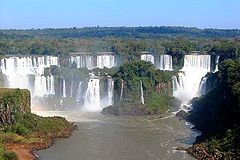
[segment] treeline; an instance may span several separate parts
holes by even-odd
[[[120,38],[99,38],[77,39],[68,38],[48,39],[37,38],[29,39],[24,39],[20,40],[16,39],[10,39],[4,38],[0,39],[0,56],[11,55],[47,55],[66,56],[72,52],[89,52],[94,53],[102,51],[114,52],[115,54],[119,55],[124,59],[130,61],[135,60],[139,57],[141,53],[146,51],[151,53],[155,55],[161,54],[165,54],[172,55],[175,64],[180,59],[182,59],[185,54],[188,54],[194,51],[198,51],[202,54],[221,55],[222,59],[237,57],[239,56],[240,49],[240,40],[234,39],[217,40],[203,39],[192,39],[181,37],[169,39],[168,38],[162,39],[142,39]]]
[[[168,37],[172,37],[181,36],[195,38],[235,38],[240,36],[240,30],[236,29],[226,30],[228,29],[200,29],[192,27],[176,27],[162,26],[158,27],[157,26],[153,27],[98,27],[70,28],[54,29],[50,28],[44,29],[39,29],[17,30],[13,29],[9,30],[0,30],[0,38],[11,38],[9,39],[16,38],[16,39],[35,38],[89,38],[93,37],[98,38],[110,37],[131,38],[151,38]]]

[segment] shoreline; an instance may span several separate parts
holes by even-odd
[[[56,135],[47,135],[42,133],[41,135],[40,133],[36,134],[30,135],[30,137],[33,136],[39,138],[40,138],[44,141],[40,142],[35,142],[31,143],[23,142],[13,142],[5,143],[5,146],[8,151],[12,151],[16,153],[19,159],[20,160],[37,160],[40,158],[37,154],[36,152],[40,150],[46,149],[54,145],[54,139],[57,138],[69,138],[74,130],[77,129],[78,126],[73,123],[71,123],[71,127],[70,128],[66,128],[60,132]]]
[[[18,155],[19,159],[20,160],[39,160],[39,158],[41,158],[37,153],[37,151],[46,149],[51,147],[55,144],[54,143],[55,138],[69,138],[74,130],[79,128],[78,127],[76,124],[72,123],[70,128],[64,128],[66,129],[58,133],[58,135],[44,135],[44,136],[40,134],[37,136],[41,137],[44,137],[44,142],[38,143],[7,143],[6,146],[7,150],[15,152]],[[178,121],[183,121],[183,120],[187,122],[185,119],[175,115],[175,114],[169,112],[164,114],[144,115],[132,115],[128,117],[139,117],[143,116],[155,118],[159,120],[163,120],[174,117],[174,116],[180,120]],[[192,146],[187,148],[179,147],[176,148],[177,151],[183,151],[187,153],[191,156],[195,158],[197,157],[193,156],[189,151],[190,149],[194,144],[194,143],[191,145]],[[115,116],[118,117],[125,116],[129,116],[127,115],[117,115],[119,116],[114,115]],[[193,131],[192,128],[185,124],[185,126]],[[109,116],[113,116],[113,115],[112,115]]]

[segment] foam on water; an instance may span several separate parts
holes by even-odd
[[[211,60],[210,55],[186,55],[184,59],[184,66],[179,74],[179,78],[173,77],[173,91],[174,89],[173,95],[178,98],[184,103],[182,104],[186,104],[193,98],[199,96],[199,86],[202,79],[209,71],[210,73],[210,68]]]

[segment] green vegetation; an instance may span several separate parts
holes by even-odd
[[[239,118],[240,110],[240,60],[233,60],[229,59],[221,63],[219,67],[219,72],[215,74],[210,78],[218,84],[213,85],[214,88],[206,95],[198,99],[193,100],[193,110],[189,118],[189,120],[195,124],[195,128],[201,131],[202,135],[199,139],[198,143],[204,142],[206,143],[206,147],[209,153],[222,159],[239,159],[240,157],[239,153],[240,149],[240,116]]]
[[[114,27],[110,28],[106,27],[93,27],[91,28],[83,28],[79,29],[77,28],[59,29],[15,30],[0,30],[0,56],[13,55],[53,55],[63,57],[68,57],[69,53],[76,52],[90,52],[94,54],[101,51],[107,51],[112,52],[118,57],[118,61],[127,62],[139,60],[141,52],[150,52],[156,56],[156,57],[161,54],[168,54],[173,56],[174,69],[180,69],[183,64],[183,58],[185,54],[188,54],[194,51],[198,51],[203,54],[209,53],[214,56],[221,55],[221,61],[231,57],[239,57],[239,50],[240,46],[239,35],[240,30],[229,30],[207,29],[202,30],[195,28],[173,27],[134,27],[130,28],[126,27]],[[65,63],[63,60],[61,63]]]
[[[76,28],[50,29],[40,29],[18,30],[0,30],[0,37],[13,38],[19,38],[23,39],[36,37],[47,38],[72,38],[95,37],[99,38],[106,37],[125,37],[138,38],[161,37],[170,37],[174,36],[195,37],[202,37],[209,38],[207,37],[216,38],[220,37],[227,38],[234,38],[239,36],[240,32],[239,30],[233,30],[235,29],[230,30],[216,29],[201,29],[190,27],[192,28],[184,27],[174,27],[163,26],[159,27],[92,27]]]
[[[25,135],[35,133],[39,133],[46,134],[54,136],[58,136],[56,135],[65,129],[68,128],[72,127],[70,126],[72,125],[63,118],[57,117],[48,117],[44,118],[31,113],[25,113],[23,114],[16,114],[16,123],[12,125],[5,125],[4,131],[7,132],[15,133],[19,135]]]
[[[157,94],[159,93],[153,92],[150,96],[146,104],[150,109],[153,113],[164,113],[168,111],[170,104],[170,100],[173,98],[167,95]]]
[[[6,151],[4,146],[0,143],[0,159],[3,160],[18,160],[18,159],[17,155],[13,152]]]
[[[115,98],[115,102],[120,102],[115,104],[102,112],[106,113],[107,111],[111,112],[111,113],[115,111],[117,115],[120,114],[157,114],[166,113],[173,104],[174,99],[175,98],[171,97],[172,93],[172,86],[171,82],[172,80],[172,76],[176,74],[175,72],[167,71],[161,71],[156,68],[152,63],[143,61],[133,61],[135,62],[128,63],[121,66],[113,76],[115,83],[115,94],[117,98]],[[141,94],[140,90],[141,86],[140,83],[142,81],[145,104],[141,104],[140,100]],[[124,83],[124,94],[121,100],[120,97],[122,83]]]
[[[89,28],[43,29],[19,30],[0,30],[0,56],[17,55],[54,55],[60,57],[62,67],[52,66],[45,70],[45,76],[52,75],[56,76],[55,86],[60,86],[62,78],[68,80],[83,81],[87,81],[89,72],[87,69],[76,69],[76,63],[71,66],[66,62],[71,52],[91,52],[94,56],[96,52],[105,51],[113,52],[116,56],[118,61],[124,64],[118,68],[106,69],[94,69],[93,72],[99,74],[103,78],[107,74],[113,77],[115,81],[114,94],[116,104],[105,109],[103,113],[109,113],[118,115],[122,114],[139,115],[166,113],[172,106],[176,106],[177,102],[171,95],[172,91],[171,79],[176,73],[168,71],[159,71],[150,62],[140,62],[140,55],[144,52],[149,52],[157,57],[162,54],[167,54],[173,56],[173,68],[177,70],[182,69],[184,55],[194,52],[202,54],[211,54],[212,58],[212,69],[216,66],[215,61],[216,57],[220,54],[220,61],[219,72],[208,75],[207,95],[193,100],[193,110],[188,119],[196,125],[196,129],[200,130],[202,135],[197,142],[204,144],[209,154],[214,155],[220,159],[240,159],[239,152],[240,140],[239,135],[240,119],[239,115],[240,111],[240,60],[227,60],[230,59],[239,59],[240,55],[240,30],[203,29],[179,27],[91,27]],[[64,119],[58,118],[43,118],[29,113],[30,109],[30,95],[28,91],[16,90],[0,89],[0,128],[4,133],[5,137],[1,134],[1,139],[5,142],[10,141],[19,142],[33,142],[40,141],[38,137],[28,137],[29,134],[41,133],[54,135],[71,126]],[[0,159],[15,158],[11,153],[7,153],[0,144]],[[140,82],[142,80],[145,104],[140,103]],[[64,100],[62,104],[70,104],[74,107],[73,99]],[[58,100],[55,96],[44,100],[52,104],[53,101]],[[120,96],[122,84],[124,82],[123,96],[120,101]],[[1,75],[0,82],[1,87],[3,83],[4,79]],[[70,81],[66,81],[67,88],[69,88]],[[62,94],[60,90],[56,89],[56,93]],[[78,83],[74,84],[74,89],[78,87]]]
[[[68,136],[72,129],[72,125],[68,121],[63,118],[58,117],[44,118],[31,113],[30,102],[31,97],[30,96],[30,92],[27,90],[13,89],[9,89],[1,88],[0,91],[0,151],[0,159],[7,160],[16,160],[18,159],[16,154],[12,152],[7,151],[4,146],[8,143],[22,143],[31,145],[31,143],[47,143],[45,141],[52,137],[64,137]]]
[[[13,112],[30,112],[30,107],[31,103],[30,96],[30,92],[27,90],[14,89],[0,88],[0,104],[2,104],[1,109],[4,111],[2,112],[7,111],[7,105],[11,110]]]
[[[61,78],[62,76],[65,80],[69,80],[80,81],[87,82],[90,77],[89,76],[90,71],[86,68],[78,68],[80,69],[75,68],[65,67],[51,66],[50,68],[46,68],[44,72],[44,75],[47,76],[52,75],[57,78]]]

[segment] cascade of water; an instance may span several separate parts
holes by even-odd
[[[46,80],[47,82],[46,77],[42,76],[35,76],[35,85],[34,85],[35,87],[34,92],[34,96],[40,97],[44,97],[42,96],[47,95],[48,91],[47,92],[47,87],[46,87],[47,85]]]
[[[49,92],[50,86],[48,83],[51,83],[43,76],[44,72],[44,69],[51,66],[52,65],[58,65],[58,57],[48,56],[43,56],[41,57],[12,57],[1,59],[1,69],[2,73],[6,76],[6,87],[13,88],[29,89],[34,96],[43,96],[49,93],[54,93],[53,89],[50,89],[53,91]],[[30,84],[30,77],[32,77],[28,75],[32,75],[34,78],[33,77],[34,82]],[[52,81],[52,77],[51,80],[49,81]]]
[[[172,63],[172,56],[168,55],[160,55],[159,69],[162,70],[173,70]]]
[[[201,96],[206,94],[207,86],[207,77],[203,77],[200,83],[199,87],[199,91],[198,95]]]
[[[84,109],[88,110],[89,111],[99,111],[101,110],[100,99],[100,85],[99,87],[100,80],[97,78],[91,78],[88,83],[88,87],[85,94],[84,99]]]
[[[217,72],[218,70],[218,68],[220,56],[218,55],[215,60],[216,68],[215,66],[215,71],[213,72]]]
[[[94,67],[94,61],[93,56],[89,55],[82,55],[80,56],[73,56],[70,58],[70,62],[73,63],[75,62],[77,64],[77,68],[89,68],[87,69],[92,70]]]
[[[172,77],[173,91],[173,96],[176,97],[177,91],[180,87],[180,85],[178,81],[176,76],[174,76]]]
[[[207,92],[207,81],[208,77],[203,77],[200,83],[199,87],[199,91],[198,95],[201,96],[206,94]],[[219,60],[220,56],[218,55],[215,60],[215,66],[216,64],[215,69],[214,73],[215,72],[219,71],[218,70],[218,68]]]
[[[184,59],[184,66],[180,73],[179,74],[179,81],[177,82],[175,78],[174,82],[175,81],[174,83],[178,83],[179,84],[174,86],[177,87],[175,86],[179,87],[174,91],[174,96],[178,98],[185,104],[191,100],[193,98],[199,96],[199,87],[202,77],[203,77],[209,72],[210,72],[210,64],[211,59],[210,55],[186,55]]]
[[[113,55],[98,55],[97,58],[97,67],[100,68],[105,68],[103,67],[111,68],[115,66],[115,59]]]
[[[65,98],[66,98],[66,83],[64,78],[63,78],[62,91],[62,97]]]
[[[52,76],[48,76],[46,77],[47,81],[47,94],[50,95],[54,95],[55,94],[54,85],[54,77]]]
[[[78,88],[77,91],[76,100],[77,102],[81,102],[82,98],[82,91],[83,93],[82,88],[83,82],[79,82]]]
[[[71,84],[70,97],[73,97],[73,81],[72,79]]]
[[[154,56],[151,54],[142,54],[141,56],[141,60],[146,61],[148,61],[154,64]]]
[[[141,96],[140,101],[141,99],[142,104],[144,104],[144,97],[143,88],[143,84],[141,80],[140,82],[140,86],[141,86],[140,90],[141,92]]]
[[[123,95],[124,83],[122,79],[121,83],[121,87],[120,98],[120,102],[123,98]]]
[[[113,104],[113,96],[114,86],[114,82],[112,78],[109,78],[108,81],[108,102],[107,106],[109,106]]]

